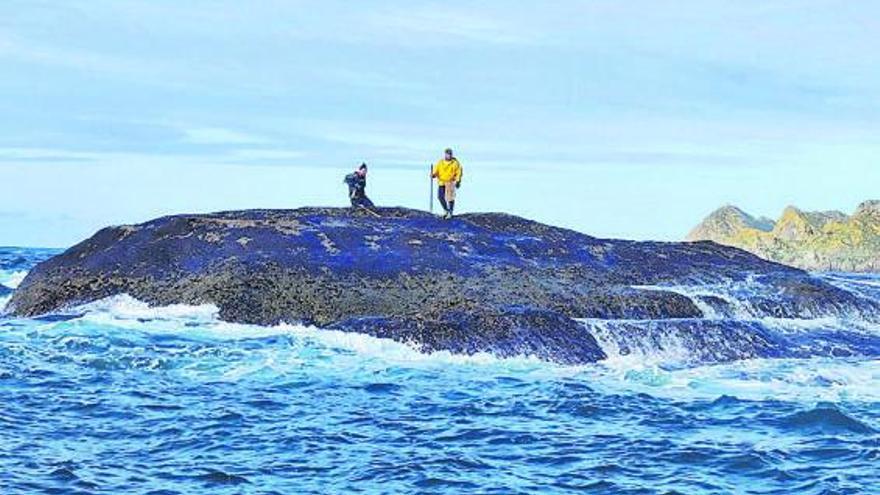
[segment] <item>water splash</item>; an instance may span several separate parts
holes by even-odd
[[[447,351],[424,353],[407,344],[357,333],[329,330],[296,324],[284,323],[272,326],[247,325],[222,321],[218,318],[219,309],[213,305],[185,305],[151,306],[128,295],[118,295],[68,310],[76,317],[51,326],[65,331],[71,326],[82,326],[115,332],[121,335],[136,333],[216,340],[243,341],[287,338],[301,346],[309,346],[332,352],[355,353],[361,358],[368,359],[380,358],[391,365],[422,364],[438,366],[454,364],[502,365],[524,368],[544,367],[549,364],[532,357],[500,358],[487,353],[478,353],[471,355],[454,354]]]
[[[27,275],[27,271],[23,270],[8,270],[0,269],[0,284],[11,289],[16,289]]]

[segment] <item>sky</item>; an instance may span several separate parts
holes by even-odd
[[[103,226],[141,222],[160,215],[249,208],[282,208],[347,204],[342,177],[362,161],[370,163],[369,194],[378,205],[428,208],[428,167],[451,145],[466,170],[456,210],[507,212],[605,237],[677,240],[716,207],[733,203],[754,214],[777,217],[789,203],[810,210],[852,210],[864,199],[880,198],[880,3],[807,0],[447,1],[77,1],[4,0],[0,12],[0,245],[65,247],[78,242]]]

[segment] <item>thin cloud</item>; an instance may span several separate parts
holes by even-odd
[[[236,149],[231,152],[231,157],[236,160],[259,161],[294,160],[308,156],[305,152],[296,150],[282,149],[249,148],[247,149]]]
[[[206,127],[204,128],[193,128],[184,130],[184,137],[185,141],[196,144],[221,144],[225,145],[234,144],[264,144],[272,141],[264,137],[224,128]]]
[[[14,163],[21,162],[86,162],[93,161],[102,155],[100,153],[46,148],[17,148],[0,148],[0,162]]]
[[[421,9],[389,9],[370,15],[368,21],[373,28],[384,36],[392,36],[396,34],[413,35],[406,38],[412,43],[434,45],[459,44],[463,42],[476,42],[503,45],[537,44],[542,38],[539,32],[509,20],[502,19],[497,12],[492,14],[474,9],[464,10],[435,6]]]

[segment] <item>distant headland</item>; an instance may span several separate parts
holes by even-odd
[[[718,209],[707,217],[686,236],[691,241],[707,240],[744,249],[766,259],[808,270],[823,271],[880,272],[880,200],[864,201],[851,216],[838,211],[807,212],[792,206],[787,207],[777,221],[754,217],[734,206],[729,205]]]

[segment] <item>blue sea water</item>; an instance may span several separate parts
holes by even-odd
[[[118,296],[60,315],[25,320],[0,316],[0,494],[171,494],[432,493],[811,494],[880,493],[880,360],[874,357],[749,360],[722,364],[694,361],[694,352],[667,338],[660,347],[632,346],[633,352],[621,354],[607,334],[598,336],[611,357],[604,363],[578,367],[559,366],[524,357],[504,360],[486,356],[424,355],[400,343],[291,325],[260,327],[219,322],[213,306],[152,308],[126,296]],[[31,267],[53,251],[4,248],[0,250],[0,284],[13,290]],[[845,330],[877,335],[880,327],[842,318],[811,321],[763,321],[800,332]],[[868,297],[879,297],[880,278],[834,273],[827,280]],[[595,320],[586,327],[614,331]]]

